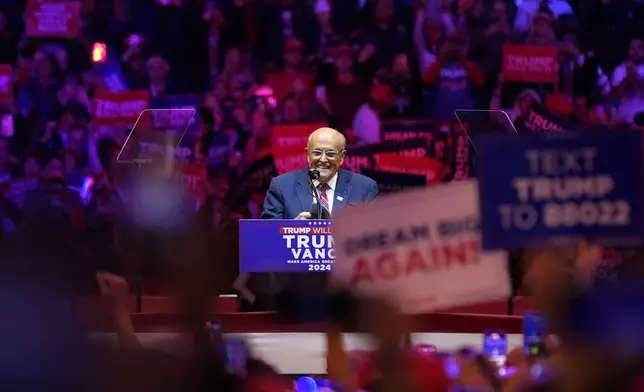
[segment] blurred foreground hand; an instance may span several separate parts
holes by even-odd
[[[108,300],[111,307],[110,311],[112,315],[119,343],[122,348],[131,349],[137,349],[141,347],[133,325],[131,317],[126,305],[127,291],[127,282],[123,277],[105,272],[97,272],[96,277],[101,295]]]
[[[491,392],[495,390],[488,380],[483,374],[481,370],[474,360],[458,356],[457,360],[460,370],[458,380],[458,384],[463,388],[467,390],[474,390],[482,392],[488,391]]]
[[[108,299],[115,305],[124,304],[127,296],[127,281],[122,277],[106,272],[96,272],[96,277],[100,292],[103,297]]]
[[[593,287],[596,271],[602,256],[602,248],[584,241],[574,246],[537,251],[525,252],[524,259],[527,264],[527,271],[524,279],[523,286],[534,302],[536,309],[545,313],[553,325],[559,321],[557,317],[561,311],[563,302],[580,290],[586,290]],[[556,333],[556,325],[552,331]]]

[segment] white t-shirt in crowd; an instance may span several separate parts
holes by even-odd
[[[368,144],[379,143],[381,139],[380,129],[381,123],[378,113],[371,109],[368,104],[363,104],[355,114],[353,124],[353,130],[359,140],[359,144]]]
[[[635,88],[630,90],[623,96],[618,105],[617,113],[619,117],[619,120],[631,122],[637,113],[644,111],[644,64],[637,66],[637,72],[639,76],[639,80],[635,84]],[[611,79],[611,83],[613,87],[617,86],[627,77],[627,70],[625,65],[623,63],[614,69]]]

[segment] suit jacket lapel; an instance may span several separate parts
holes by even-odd
[[[334,211],[345,207],[349,200],[351,184],[350,186],[350,173],[346,172],[346,170],[342,169],[338,173],[338,177],[336,185],[335,194],[335,199],[333,202],[333,209]]]
[[[310,211],[313,201],[314,196],[311,192],[308,178],[307,169],[305,169],[298,173],[296,188],[297,195],[302,207],[302,211]]]

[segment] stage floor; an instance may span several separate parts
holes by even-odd
[[[272,365],[282,374],[325,374],[325,335],[321,333],[244,333],[229,335],[236,337],[241,337],[247,341],[255,357],[260,358]],[[467,346],[480,349],[482,342],[482,334],[474,333],[414,333],[411,338],[414,344],[422,343],[433,344],[441,351],[452,351]],[[184,335],[177,333],[138,333],[139,338],[144,347],[157,349],[180,356],[186,355],[189,351],[188,338]],[[359,334],[345,334],[345,350],[368,350],[374,347],[367,336]],[[110,333],[92,333],[92,338],[107,342],[115,342],[115,335]],[[508,334],[509,349],[522,345],[522,337],[518,334]]]
[[[237,306],[236,298],[213,298],[211,306],[211,320],[220,320],[224,332],[236,332],[230,336],[240,336],[244,338],[257,358],[264,359],[284,374],[325,374],[325,346],[324,325],[285,325],[280,323],[279,318],[269,313],[236,313]],[[416,316],[410,319],[413,343],[433,344],[441,351],[452,351],[468,345],[480,349],[482,342],[482,332],[488,330],[507,330],[509,347],[514,348],[521,344],[521,317],[507,315],[507,300],[495,302],[451,309],[451,313],[440,313]],[[143,301],[144,313],[136,313],[132,315],[134,327],[144,347],[157,349],[180,356],[190,355],[190,339],[180,331],[185,331],[184,319],[179,315],[180,311],[171,297],[144,296]],[[79,300],[78,304],[93,337],[106,342],[115,341],[112,324],[100,298],[87,298]],[[345,334],[345,350],[370,350],[372,346],[369,338],[359,334]],[[521,315],[532,306],[526,298],[516,298],[514,315]],[[135,300],[131,297],[127,304],[134,312]]]

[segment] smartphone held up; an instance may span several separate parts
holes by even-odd
[[[543,314],[536,312],[527,312],[524,314],[523,327],[523,332],[524,352],[527,357],[542,357],[547,355],[546,340],[548,332],[547,321]]]
[[[483,347],[483,355],[499,369],[505,368],[507,362],[508,344],[506,335],[504,331],[489,331],[484,334]]]

